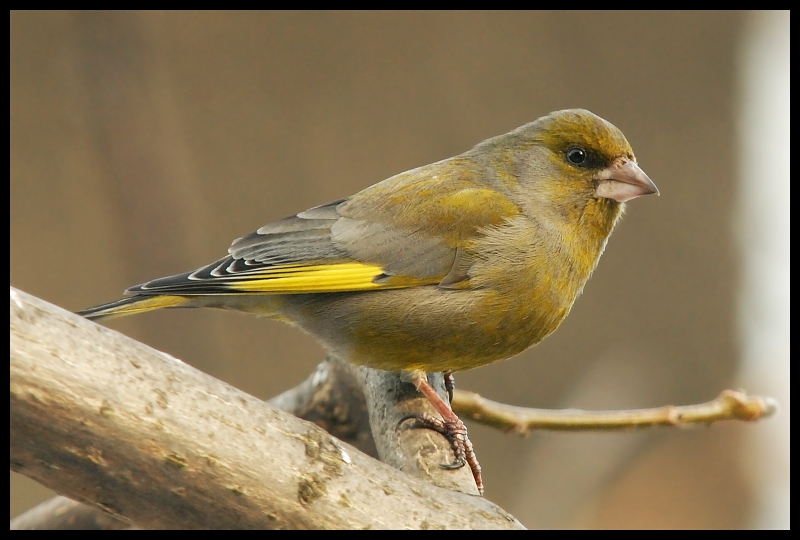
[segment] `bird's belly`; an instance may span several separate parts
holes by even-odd
[[[558,326],[569,309],[545,304],[534,299],[503,295],[491,290],[447,290],[434,287],[413,288],[360,293],[300,295],[290,297],[283,314],[319,340],[327,349],[352,362],[383,370],[417,369],[429,372],[471,369],[516,355],[541,340]]]

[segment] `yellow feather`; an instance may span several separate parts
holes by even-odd
[[[381,289],[389,289],[410,286],[405,282],[396,282],[376,283],[373,279],[384,274],[381,266],[357,263],[341,263],[325,265],[289,265],[268,269],[255,274],[253,278],[229,283],[230,289],[243,292],[262,293],[316,293],[358,291]]]

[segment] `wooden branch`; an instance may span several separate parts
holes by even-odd
[[[446,470],[441,467],[454,461],[454,455],[449,443],[438,433],[429,429],[415,429],[410,421],[399,427],[400,420],[411,414],[417,414],[424,411],[433,416],[438,416],[431,403],[418,392],[413,384],[402,382],[397,374],[374,370],[364,370],[364,391],[370,415],[370,423],[380,456],[382,461],[415,476],[424,478],[438,486],[467,493],[478,494],[473,475],[468,466],[453,470]],[[428,380],[441,396],[445,398],[444,378],[441,373],[428,374]]]
[[[438,486],[471,494],[479,494],[469,467],[453,470],[444,470],[440,465],[452,463],[454,457],[450,444],[443,436],[431,430],[412,428],[413,422],[399,427],[400,420],[410,414],[426,413],[436,415],[434,408],[410,383],[403,382],[399,374],[355,366],[332,357],[327,357],[303,383],[270,400],[270,404],[301,418],[312,421],[330,433],[373,456],[379,455],[382,461],[398,469],[428,481]],[[429,382],[444,398],[445,394],[444,381],[441,373],[428,374]]]
[[[369,423],[369,414],[363,388],[364,376],[362,369],[332,357],[328,357],[316,367],[309,377],[297,386],[268,400],[269,404],[295,416],[314,423],[335,437],[354,446],[371,457],[378,458],[378,453]]]
[[[521,528],[514,518],[486,500],[434,486],[374,460],[317,427],[278,410],[163,353],[11,288],[10,301],[10,467],[75,500],[82,501],[144,528]]]
[[[542,429],[566,431],[613,430],[626,430],[659,426],[671,427],[704,424],[726,420],[736,420],[753,421],[771,416],[777,408],[776,402],[770,398],[747,395],[739,391],[725,390],[715,399],[705,403],[681,406],[666,406],[648,409],[611,411],[590,411],[573,409],[553,410],[518,407],[489,400],[476,393],[456,390],[452,408],[461,416],[500,429],[525,434],[531,430]]]
[[[373,370],[365,370],[329,357],[319,364],[308,378],[297,386],[269,400],[268,404],[301,418],[313,422],[338,438],[355,446],[369,455],[378,456],[372,435],[364,392],[367,374]],[[99,509],[58,495],[11,520],[10,530],[111,530],[131,527],[128,523],[112,516]],[[452,474],[435,466],[436,459],[447,459],[446,449],[439,439],[430,433],[393,429],[388,436],[378,431],[386,457],[384,461],[410,473],[433,480],[435,485],[463,488],[447,477]],[[376,425],[394,426],[397,420],[408,412],[416,409],[407,401],[419,398],[412,385],[401,384],[391,373],[375,372],[379,379],[379,384],[373,384],[368,391],[372,401],[396,406],[379,405],[375,407]],[[387,388],[403,395],[381,401],[382,391]],[[470,474],[464,479],[469,487],[474,485]],[[443,381],[432,380],[433,385],[439,386]],[[415,439],[424,435],[428,439],[421,441]]]
[[[335,436],[372,456],[378,456],[377,440],[382,460],[401,470],[440,486],[468,493],[475,493],[474,484],[466,469],[456,472],[444,470],[438,466],[452,458],[449,444],[436,433],[424,430],[397,429],[397,422],[405,415],[431,409],[429,403],[417,393],[412,385],[401,382],[396,374],[359,368],[333,358],[326,358],[302,384],[271,399],[268,403],[293,415],[313,422]],[[622,411],[547,410],[517,407],[488,400],[475,393],[456,390],[453,408],[463,417],[496,428],[524,434],[534,429],[567,430],[609,430],[702,424],[733,419],[752,421],[769,416],[777,408],[773,399],[748,396],[740,392],[725,389],[717,399],[702,404]],[[11,529],[109,529],[129,527],[130,525],[94,508],[59,496],[40,505],[12,521]],[[441,374],[430,374],[429,379],[440,393],[444,392]],[[11,288],[12,301],[20,302],[27,296]],[[12,321],[12,360],[14,354]]]

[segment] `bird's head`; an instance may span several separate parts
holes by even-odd
[[[554,112],[504,135],[485,141],[483,151],[492,161],[492,166],[515,181],[504,182],[520,205],[529,213],[550,212],[561,215],[570,220],[583,220],[588,209],[595,214],[606,214],[613,224],[626,201],[645,195],[659,193],[657,187],[638,165],[632,149],[622,132],[613,124],[584,109],[568,109]]]

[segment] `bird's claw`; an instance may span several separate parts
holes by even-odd
[[[398,427],[407,420],[413,418],[416,422],[416,427],[431,429],[443,435],[450,443],[455,455],[454,461],[449,464],[439,464],[440,468],[447,470],[456,470],[461,468],[465,465],[469,465],[479,492],[482,496],[484,490],[481,477],[481,469],[468,436],[466,427],[460,419],[453,421],[446,421],[423,412],[423,413],[405,415],[398,423]]]
[[[443,373],[445,388],[447,392],[450,404],[452,405],[453,400],[454,396],[455,384],[453,373],[452,371],[447,371]]]

